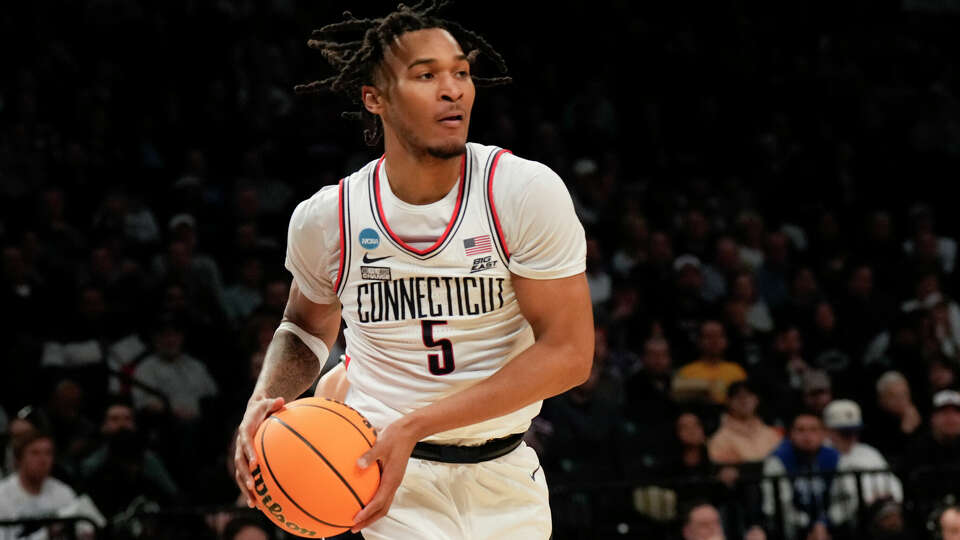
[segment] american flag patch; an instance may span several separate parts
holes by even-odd
[[[490,252],[492,249],[492,245],[490,235],[482,235],[463,240],[466,255],[471,256],[477,255]]]

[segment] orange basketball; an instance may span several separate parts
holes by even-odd
[[[257,463],[252,469],[258,508],[283,530],[299,536],[317,538],[336,535],[345,532],[352,526],[354,517],[372,498],[379,484],[380,476],[379,467],[373,465],[362,471],[355,463],[374,443],[376,438],[372,426],[359,412],[335,400],[311,397],[291,402],[267,418],[260,426],[254,439]]]

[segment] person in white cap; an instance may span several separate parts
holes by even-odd
[[[861,410],[858,404],[850,399],[833,400],[824,410],[823,417],[830,444],[841,454],[837,469],[838,473],[846,472],[883,470],[889,468],[887,461],[875,448],[858,441],[863,424]],[[859,492],[856,485],[857,476],[853,474],[839,474],[834,483],[832,518],[836,523],[844,523],[855,518],[859,509],[860,497],[867,506],[881,497],[888,496],[899,502],[903,501],[902,485],[897,477],[890,473],[861,474]]]

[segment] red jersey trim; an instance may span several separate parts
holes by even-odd
[[[344,272],[345,260],[345,236],[344,191],[344,179],[341,179],[339,183],[338,195],[339,231],[339,244],[340,248],[339,259],[339,264],[334,291],[339,291]]]
[[[390,237],[402,248],[418,255],[426,255],[434,251],[442,245],[446,239],[457,219],[461,210],[466,182],[465,174],[466,166],[466,153],[462,158],[458,192],[455,208],[446,228],[440,238],[431,246],[423,250],[419,250],[409,245],[393,232],[388,223],[382,208],[380,192],[379,173],[385,156],[381,157],[376,166],[374,176],[374,191],[376,199],[377,212],[381,221]]]
[[[510,259],[510,254],[496,209],[493,192],[493,181],[497,165],[502,155],[506,153],[513,153],[509,150],[503,149],[498,152],[491,165],[487,182],[488,196],[490,207],[494,222],[498,238],[508,260]]]

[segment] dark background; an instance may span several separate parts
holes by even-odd
[[[632,418],[644,437],[673,437],[670,432],[644,433],[643,411],[629,411],[628,379],[639,369],[644,338],[665,327],[677,367],[694,359],[696,343],[681,325],[722,316],[722,299],[686,315],[675,311],[670,260],[688,251],[710,262],[715,238],[726,234],[763,252],[766,234],[791,224],[804,232],[805,246],[792,241],[785,283],[802,267],[815,272],[822,299],[839,312],[837,346],[852,359],[837,393],[871,407],[876,376],[860,365],[867,339],[888,329],[931,261],[915,260],[900,245],[924,231],[949,240],[957,231],[954,191],[960,153],[960,35],[954,2],[801,1],[597,2],[460,2],[448,15],[488,38],[507,60],[514,85],[478,91],[470,140],[501,146],[550,165],[566,180],[588,232],[590,283],[608,280],[611,294],[594,299],[597,318],[615,359],[598,363],[622,395],[604,414],[616,425]],[[0,317],[0,354],[7,374],[0,378],[0,404],[10,417],[27,404],[55,416],[57,408],[74,410],[91,427],[85,434],[61,428],[57,442],[62,476],[82,491],[82,483],[70,470],[74,437],[94,438],[105,406],[116,394],[100,367],[52,368],[41,361],[49,344],[93,339],[105,350],[131,334],[151,348],[159,320],[171,321],[185,333],[185,352],[205,363],[221,391],[188,426],[162,415],[143,419],[150,446],[163,456],[189,502],[218,505],[234,500],[222,460],[253,383],[251,365],[279,317],[289,276],[282,267],[287,220],[295,204],[381,153],[363,145],[361,127],[338,116],[356,107],[340,96],[295,96],[291,87],[330,74],[318,52],[305,46],[311,30],[341,17],[327,2],[37,0],[6,5],[0,14],[0,240],[4,251]],[[184,212],[195,219],[191,269],[201,254],[213,263],[219,279],[189,271],[179,276],[169,270],[171,244],[181,239],[167,224]],[[233,315],[220,299],[252,259],[262,265],[259,300],[249,313]],[[878,308],[868,322],[855,310],[844,311],[848,273],[864,264],[872,269]],[[602,454],[565,456],[578,442],[576,433],[543,442],[545,466],[564,478],[564,458],[609,465]],[[798,325],[808,343],[816,342],[816,323],[776,312],[776,329]],[[768,421],[783,424],[797,396],[764,404]],[[930,409],[923,363],[910,377],[919,409]],[[874,246],[870,227],[879,210],[890,216],[891,238]],[[130,232],[131,215],[152,216],[157,231],[140,238]],[[650,239],[659,231],[671,245],[665,266],[658,267]],[[357,16],[379,16],[395,4],[367,1],[353,8]],[[693,210],[709,224],[704,238],[692,238],[686,225]],[[956,274],[934,263],[945,296],[956,290]],[[55,390],[63,379],[82,381],[82,395],[65,398]],[[202,470],[222,486],[193,490],[192,479]],[[741,218],[749,212],[762,218],[759,242]],[[623,471],[599,467],[588,479],[619,478]],[[618,251],[641,261],[625,270],[613,262]],[[641,305],[622,317],[624,295],[634,295]],[[760,340],[771,363],[774,331]],[[185,292],[185,305],[170,302],[177,286]],[[563,429],[546,404],[544,422]],[[610,438],[591,447],[618,444]]]

